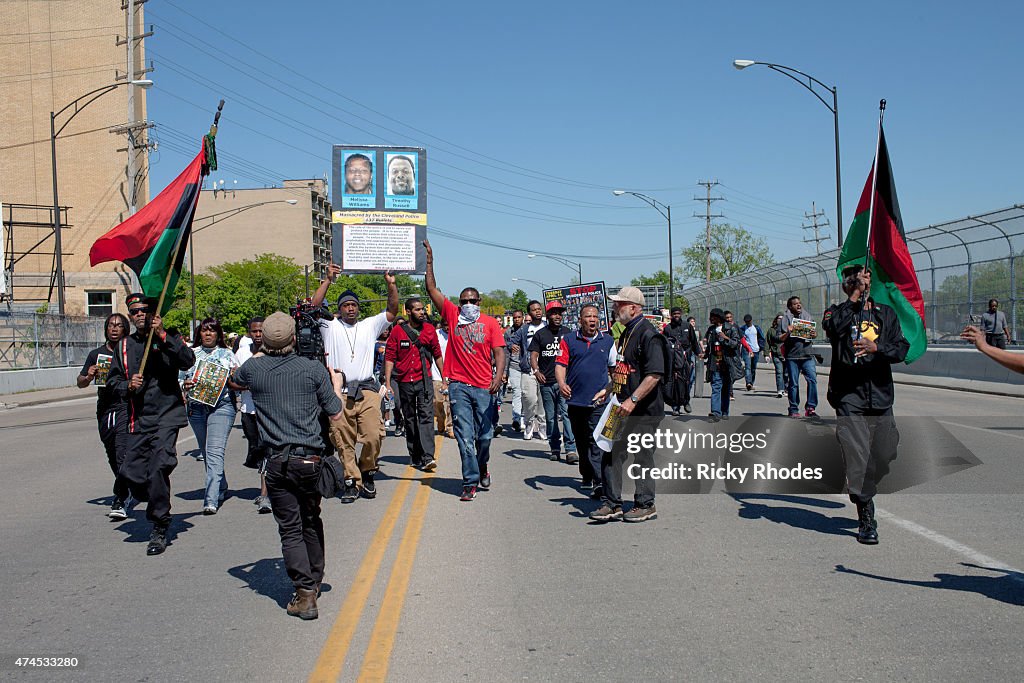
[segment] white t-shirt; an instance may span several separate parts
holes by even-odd
[[[377,315],[359,321],[354,325],[345,324],[336,318],[329,321],[321,321],[321,330],[327,355],[326,362],[332,368],[344,372],[347,382],[364,381],[373,377],[375,341],[389,326],[386,311]]]
[[[235,358],[239,366],[254,355],[251,350],[252,339],[245,337],[242,339],[248,339],[249,343],[241,343],[238,350],[235,354]],[[240,393],[240,409],[243,413],[250,414],[256,414],[255,406],[250,391],[247,390]]]
[[[448,332],[439,328],[435,330],[441,350],[442,361],[444,361],[446,354],[446,349],[448,342]],[[432,380],[441,382],[442,378],[435,359],[431,366]]]

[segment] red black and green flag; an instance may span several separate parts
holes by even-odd
[[[91,266],[110,261],[121,261],[136,273],[143,293],[148,297],[159,298],[166,282],[169,295],[165,297],[161,315],[166,314],[175,301],[173,296],[183,263],[185,252],[183,246],[188,240],[201,189],[202,179],[206,172],[206,146],[180,175],[142,209],[98,239],[90,249]]]
[[[910,364],[925,352],[927,345],[924,302],[914,266],[907,244],[884,134],[880,126],[879,133],[877,169],[877,182],[873,182],[874,171],[870,172],[863,190],[854,218],[839,257],[837,274],[850,265],[864,264],[867,253],[867,266],[872,272],[871,296],[876,303],[888,306],[896,312],[904,335],[911,345],[905,362]],[[872,186],[874,190],[874,218],[869,228]]]

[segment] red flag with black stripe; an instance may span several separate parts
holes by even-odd
[[[159,298],[166,282],[169,293],[173,294],[182,268],[184,257],[183,244],[188,241],[200,193],[202,178],[206,171],[206,151],[202,149],[186,169],[157,196],[135,214],[96,240],[90,250],[90,262],[92,266],[108,261],[121,261],[136,273],[143,293],[148,297]],[[161,316],[173,306],[174,296],[166,296]]]

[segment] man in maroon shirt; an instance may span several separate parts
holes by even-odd
[[[442,353],[434,326],[426,321],[426,309],[421,299],[413,297],[406,301],[407,321],[394,326],[387,340],[384,357],[385,386],[390,388],[393,373],[398,378],[399,403],[403,408],[405,435],[412,465],[431,472],[437,467],[434,456],[433,389],[430,368],[433,359],[443,369]]]

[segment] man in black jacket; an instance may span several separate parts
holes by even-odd
[[[714,423],[729,417],[734,377],[739,375],[741,362],[738,355],[741,349],[740,334],[738,328],[726,320],[726,313],[719,308],[713,308],[709,314],[710,325],[705,335],[705,359],[707,371],[707,376],[712,388],[710,421]]]
[[[878,539],[873,500],[879,480],[889,471],[889,463],[896,458],[899,436],[893,416],[894,389],[891,365],[905,360],[909,347],[895,312],[887,306],[875,304],[867,306],[872,274],[861,265],[844,268],[842,286],[848,297],[847,301],[831,306],[825,314],[822,326],[832,346],[832,358],[827,396],[837,415],[837,436],[844,459],[850,499],[857,506],[859,522],[857,540],[864,544],[878,544]]]
[[[187,424],[187,414],[178,380],[178,372],[189,369],[195,362],[195,355],[178,334],[164,330],[156,300],[140,294],[131,294],[126,301],[136,331],[117,344],[108,379],[108,385],[115,394],[127,401],[128,420],[125,454],[119,475],[126,481],[133,496],[139,500],[148,501],[147,518],[154,524],[147,550],[147,555],[156,555],[165,551],[167,544],[167,532],[170,522],[170,475],[177,465],[176,442],[179,429]],[[144,370],[140,371],[148,340],[150,346]]]
[[[691,372],[691,360],[695,352],[699,351],[697,335],[693,327],[682,318],[682,307],[673,307],[670,313],[671,320],[662,331],[668,341],[673,361],[671,365],[672,378],[667,378],[664,384],[666,402],[671,406],[673,415],[679,416],[681,405],[687,414],[691,412],[690,400],[691,388],[690,384]]]

